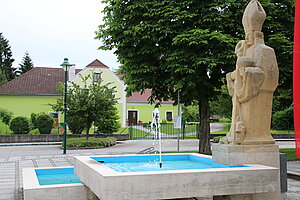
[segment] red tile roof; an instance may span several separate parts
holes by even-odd
[[[108,68],[108,66],[104,64],[100,61],[97,59],[95,59],[95,60],[86,66],[87,67],[94,67],[99,68],[97,67],[102,68]]]
[[[0,94],[17,95],[59,95],[56,90],[55,86],[56,86],[59,81],[64,82],[64,72],[62,68],[53,68],[41,67],[37,67],[16,78],[1,86],[0,87]],[[76,69],[77,74],[81,69]]]
[[[130,103],[147,103],[148,101],[149,96],[150,98],[151,93],[151,89],[146,89],[144,93],[142,94],[139,93],[141,92],[133,92],[132,95],[133,96],[127,97],[127,102]],[[168,101],[164,101],[161,103],[174,103],[174,102],[170,100]],[[156,101],[157,103],[160,101]]]
[[[54,68],[40,67],[36,67],[15,79],[12,80],[5,84],[0,87],[0,95],[59,95],[56,90],[55,86],[56,86],[58,82],[64,82],[64,72],[62,68]],[[127,103],[147,103],[147,100],[151,93],[151,89],[146,89],[144,93],[140,94],[139,92],[134,92],[131,97],[127,97]],[[109,68],[97,59],[91,63],[86,67],[104,67]],[[116,74],[120,78],[126,74]],[[165,101],[161,103],[173,103],[173,101]],[[76,74],[82,70],[80,69],[76,69]]]

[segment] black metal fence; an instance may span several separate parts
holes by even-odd
[[[177,139],[178,137],[181,139],[194,139],[199,138],[199,123],[186,123],[182,124],[182,128],[180,129],[174,129],[174,124],[172,123],[161,123],[160,130],[162,138],[163,139]],[[128,132],[130,136],[130,139],[154,139],[156,134],[155,130],[151,128],[150,123],[139,123],[137,124],[129,124],[128,128]]]

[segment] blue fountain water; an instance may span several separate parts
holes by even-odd
[[[246,166],[229,166],[213,162],[212,159],[203,157],[196,156],[194,155],[185,154],[181,155],[162,155],[163,165],[160,169],[159,162],[159,155],[143,156],[129,156],[107,157],[90,157],[93,159],[101,163],[118,172],[132,172],[155,171],[177,170],[198,169],[221,168],[242,167]]]
[[[81,183],[80,179],[74,174],[74,168],[56,168],[52,169],[36,169],[35,171],[40,185],[49,185],[62,184]]]

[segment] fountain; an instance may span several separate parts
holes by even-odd
[[[159,143],[159,165],[161,169],[162,167],[162,148],[161,139],[160,122],[160,113],[158,109],[159,108],[155,108],[155,109],[152,113],[152,121],[150,125],[152,133],[154,128],[154,141],[158,139]]]
[[[159,140],[159,155],[138,154],[128,155],[75,156],[75,173],[82,183],[101,200],[127,200],[183,198],[209,196],[214,196],[214,200],[228,199],[241,200],[249,199],[256,200],[270,199],[275,200],[285,199],[285,195],[280,193],[279,162],[278,148],[271,136],[269,130],[272,102],[272,94],[278,83],[278,69],[274,50],[264,44],[262,31],[260,31],[266,15],[258,0],[251,0],[246,9],[243,18],[243,23],[247,38],[238,43],[236,48],[237,58],[236,71],[227,75],[228,85],[233,98],[233,110],[232,127],[226,137],[218,144],[212,146],[213,156],[197,154],[161,154],[161,143],[160,120],[158,108],[154,110],[151,126],[155,131],[154,137]],[[24,173],[24,186],[25,200],[37,200],[30,184],[25,183],[29,179]],[[152,164],[159,157],[159,167]],[[45,190],[43,194],[47,195],[50,190]],[[40,185],[37,193],[42,190]],[[59,189],[56,193],[62,193]],[[66,196],[65,199],[73,199]],[[52,185],[52,189],[56,187]]]

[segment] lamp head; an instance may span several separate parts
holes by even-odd
[[[68,58],[64,58],[64,62],[59,66],[62,66],[64,70],[64,71],[68,71],[70,67],[70,66],[74,66],[68,62]]]

